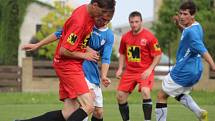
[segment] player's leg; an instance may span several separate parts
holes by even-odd
[[[119,83],[117,91],[117,95],[116,97],[118,102],[119,108],[120,113],[123,120],[124,121],[129,121],[130,117],[129,119],[129,106],[127,100],[129,95],[133,90],[135,87],[137,83],[138,82],[134,81],[136,77],[136,75],[127,73],[125,72],[122,77]]]
[[[93,90],[95,95],[94,104],[95,108],[93,112],[93,114],[91,120],[92,121],[103,121],[103,100],[102,91],[100,87],[101,86],[98,86],[94,84],[93,85]]]
[[[85,79],[83,71],[77,67],[77,69],[75,68],[66,68],[66,71],[64,66],[59,69],[61,69],[59,72],[57,68],[56,71],[60,78],[61,82],[60,81],[60,86],[64,88],[60,88],[60,98],[61,100],[66,99],[66,100],[77,99],[81,107],[80,107],[71,114],[71,107],[75,105],[74,104],[65,102],[64,105],[63,112],[64,116],[67,120],[68,121],[81,121],[85,118],[90,114],[92,113],[94,107],[93,104],[93,100],[91,95],[87,84]],[[72,115],[69,115],[70,114]]]
[[[156,114],[156,121],[166,121],[167,115],[167,100],[169,96],[162,90],[160,90],[157,95],[157,99],[155,112]]]
[[[83,120],[89,115],[93,112],[94,108],[93,104],[93,100],[89,91],[88,93],[82,94],[78,96],[78,100],[81,106],[80,108],[79,108],[71,114],[67,120],[68,121],[81,121]]]
[[[61,110],[58,110],[54,111],[48,112],[44,114],[30,119],[20,120],[14,120],[17,121],[66,121],[64,118]]]
[[[128,92],[118,91],[117,92],[117,99],[120,113],[123,120],[124,121],[129,121],[130,117],[129,119],[129,106],[127,101],[129,93]]]
[[[143,101],[142,107],[144,114],[145,121],[150,121],[151,120],[152,108],[152,102],[150,94],[150,88],[146,87],[142,87],[141,89],[141,93]]]
[[[185,106],[187,108],[191,110],[196,115],[199,120],[200,118],[200,121],[208,121],[207,111],[200,108],[193,99],[190,95],[186,94],[182,94],[178,96],[175,98],[175,99]]]
[[[95,107],[91,120],[92,121],[103,121],[103,108],[101,107]]]
[[[142,103],[143,101],[142,107],[144,114],[145,121],[151,121],[152,107],[152,102],[150,93],[153,85],[154,76],[153,72],[146,80],[141,80],[143,79],[138,80],[139,86],[139,92],[141,92],[141,95],[143,100]]]

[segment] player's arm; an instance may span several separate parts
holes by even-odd
[[[124,54],[120,54],[119,59],[119,65],[118,69],[116,73],[116,77],[119,78],[121,78],[121,73],[122,75],[123,68],[125,61],[125,55]]]
[[[90,51],[85,52],[85,53],[78,51],[72,51],[65,49],[67,48],[61,47],[60,50],[60,55],[65,56],[69,58],[78,59],[83,59],[91,61],[93,61],[97,62],[99,59],[99,55],[97,53]]]
[[[141,76],[143,80],[147,79],[150,75],[152,71],[153,71],[156,66],[160,61],[162,53],[161,49],[158,42],[157,38],[152,35],[150,36],[152,37],[150,42],[149,43],[149,48],[150,52],[149,50],[151,56],[153,56],[153,60],[150,66],[143,72]]]
[[[202,56],[210,66],[213,72],[214,70],[215,72],[215,64],[211,56],[208,51],[206,52],[202,55]]]
[[[112,49],[114,41],[114,36],[112,32],[108,31],[106,31],[108,36],[107,35],[106,41],[103,47],[103,48],[100,53],[101,57],[102,64],[101,67],[101,79],[104,86],[106,87],[110,85],[111,81],[107,76],[109,68],[109,66],[111,59]]]
[[[57,32],[51,34],[42,40],[37,43],[33,44],[26,44],[21,47],[23,50],[28,51],[33,51],[43,46],[53,42],[60,38],[61,34],[62,34],[62,30],[58,30]]]

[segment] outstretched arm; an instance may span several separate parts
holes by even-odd
[[[58,39],[55,34],[56,33],[53,33],[51,34],[47,37],[37,43],[33,44],[26,44],[21,47],[23,49],[21,50],[29,51],[33,51],[43,46],[53,42],[57,40]]]

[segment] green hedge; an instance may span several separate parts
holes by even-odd
[[[35,0],[0,0],[0,65],[15,65],[17,64],[18,52],[18,47],[20,42],[19,37],[19,32],[21,24],[22,24],[26,9],[29,3],[33,2]]]

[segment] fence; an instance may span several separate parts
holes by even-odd
[[[58,79],[52,66],[52,62],[50,61],[33,61],[32,58],[24,58],[23,60],[23,64],[22,68],[15,66],[0,66],[0,91],[22,91],[26,92],[45,91],[57,91],[58,89]],[[201,90],[215,90],[215,72],[210,71],[209,68],[208,64],[204,64],[205,66],[202,79],[195,87],[194,89]],[[161,85],[161,81],[164,76],[169,72],[169,66],[166,64],[159,64],[155,69],[155,77],[158,77],[155,81],[154,87],[155,89],[159,89]],[[112,88],[108,88],[111,89],[115,88],[117,84],[118,80],[115,77],[115,73],[117,69],[118,65],[118,62],[112,62],[109,68],[108,75],[109,78],[112,78],[112,82],[116,82],[112,84]]]
[[[21,91],[21,68],[17,66],[0,66],[0,92],[8,92]]]

